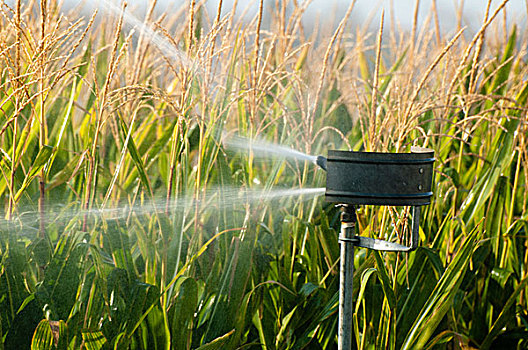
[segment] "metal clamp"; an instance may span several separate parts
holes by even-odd
[[[370,249],[381,251],[404,252],[409,252],[414,250],[418,247],[419,243],[419,228],[420,210],[420,206],[413,206],[412,218],[411,235],[411,245],[409,246],[368,237],[359,236],[355,236],[352,238],[346,238],[340,237],[340,241],[343,241],[353,243],[355,246]]]
[[[340,242],[351,243],[355,246],[359,246],[361,237],[359,236],[355,236],[351,238],[345,237],[339,237],[339,240]]]

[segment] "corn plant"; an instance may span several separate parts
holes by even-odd
[[[450,33],[441,33],[434,0],[429,19],[415,18],[410,33],[400,32],[382,14],[377,32],[353,23],[354,1],[336,23],[308,28],[303,20],[307,4],[284,0],[269,10],[261,0],[253,20],[246,21],[221,1],[215,14],[196,1],[170,16],[157,16],[155,0],[139,20],[128,7],[103,1],[97,13],[82,18],[77,10],[66,14],[57,1],[17,2],[0,5],[0,197],[4,204],[0,226],[0,348],[69,349],[331,349],[336,348],[339,269],[339,210],[315,196],[264,196],[293,188],[324,187],[325,173],[308,162],[227,147],[226,138],[244,136],[249,144],[263,141],[284,145],[308,154],[324,154],[329,148],[362,151],[406,152],[411,145],[433,148],[436,156],[433,201],[421,214],[420,249],[407,255],[355,250],[353,335],[357,349],[510,348],[524,348],[528,345],[527,282],[527,136],[528,70],[525,31],[501,22],[506,0],[489,7],[475,33],[461,27]],[[358,207],[358,229],[361,235],[401,242],[407,233],[407,208]]]

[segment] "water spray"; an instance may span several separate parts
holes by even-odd
[[[226,138],[222,142],[227,148],[247,150],[252,152],[253,156],[257,158],[267,158],[271,156],[296,159],[298,160],[311,162],[320,166],[317,159],[325,157],[309,155],[286,146],[280,145],[257,138],[251,139],[239,136],[231,136]]]
[[[329,151],[328,158],[317,156],[315,163],[327,172],[325,197],[328,202],[336,203],[341,209],[341,228],[339,238],[341,246],[340,261],[339,308],[338,331],[338,350],[352,350],[353,285],[354,246],[380,251],[409,252],[416,249],[419,244],[419,222],[421,206],[429,204],[433,193],[431,192],[434,159],[434,151],[428,148],[412,147],[410,153],[385,153],[371,152]],[[355,208],[359,205],[412,206],[411,240],[409,246],[367,237],[363,237],[356,233],[356,225],[357,221]]]
[[[156,31],[155,28],[150,26],[130,13],[131,12],[123,12],[121,7],[116,5],[112,0],[96,0],[96,4],[105,11],[117,17],[122,15],[124,23],[131,27],[134,30],[140,33],[164,55],[169,59],[186,67],[187,69],[195,71],[199,70],[197,63],[192,60],[181,50],[161,34]]]
[[[202,195],[198,198],[195,193],[182,194],[170,202],[169,206],[166,206],[166,198],[162,197],[144,201],[139,204],[122,204],[115,207],[105,208],[94,208],[87,210],[81,210],[77,208],[64,208],[59,205],[50,208],[50,212],[54,212],[53,218],[50,218],[50,222],[64,224],[81,217],[86,216],[96,219],[113,220],[125,220],[131,215],[138,216],[155,214],[166,210],[170,213],[184,212],[197,209],[197,203],[202,211],[213,210],[221,210],[235,206],[239,207],[247,205],[259,205],[265,203],[270,203],[287,198],[296,198],[300,200],[306,200],[325,194],[325,188],[284,188],[262,189],[247,189],[236,187],[225,186],[221,187],[214,187],[202,192]],[[13,220],[0,219],[0,232],[15,222],[27,229],[39,223],[38,211],[26,211]]]

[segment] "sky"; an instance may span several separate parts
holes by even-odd
[[[485,12],[487,0],[436,0],[440,16],[440,22],[444,31],[456,26],[456,10],[462,3],[464,10],[464,25],[470,26],[482,21]],[[392,1],[396,19],[404,29],[412,26],[412,19],[416,0],[357,0],[354,8],[355,18],[364,18],[374,11],[380,13],[383,8],[387,15]],[[335,9],[345,9],[351,0],[313,0],[308,8],[307,17],[319,15],[323,16],[329,13],[334,13]],[[509,22],[526,23],[528,12],[526,8],[528,5],[526,0],[510,0],[506,6]],[[174,8],[174,6],[187,6],[189,0],[158,0],[158,6],[160,10],[168,6]],[[419,16],[423,19],[431,8],[432,0],[421,0]],[[146,0],[127,0],[128,4],[140,11],[150,1]],[[258,11],[258,0],[239,0],[239,8],[252,3],[253,12]],[[208,0],[208,7],[215,12],[219,0]],[[231,8],[234,0],[224,0],[224,6],[226,10]],[[275,5],[275,0],[264,0],[265,6],[271,6]],[[80,4],[83,0],[64,0],[69,4]],[[492,9],[497,7],[502,0],[492,0]],[[119,4],[121,0],[106,0]],[[101,0],[93,0],[87,2],[94,4]]]
[[[378,26],[381,10],[385,10],[387,19],[390,15],[391,1],[394,5],[394,13],[396,21],[404,30],[408,30],[412,25],[413,12],[416,0],[357,0],[352,17],[353,21],[364,21],[371,14],[373,18],[372,25],[375,29]],[[443,32],[452,32],[456,29],[457,21],[457,8],[463,4],[464,11],[463,22],[471,30],[476,30],[484,17],[487,1],[483,0],[436,0],[439,13],[439,21]],[[328,14],[337,15],[343,13],[351,0],[312,0],[305,16],[305,24],[309,24],[316,16],[320,19],[328,18]],[[510,0],[506,6],[507,20],[509,24],[516,23],[526,27],[528,15],[528,0]],[[117,5],[123,0],[63,0],[66,7],[78,6],[84,3],[84,12],[88,15],[97,6],[98,2],[110,1]],[[129,5],[128,11],[133,11],[134,15],[141,19],[149,0],[126,0]],[[160,12],[167,9],[173,9],[182,6],[188,6],[189,0],[158,0],[157,8]],[[258,9],[258,0],[238,0],[240,9],[249,5],[248,17],[252,17]],[[420,0],[419,19],[423,20],[431,8],[432,0]],[[218,0],[207,0],[207,5],[212,13],[216,11]],[[226,12],[232,8],[234,0],[224,0],[223,7]],[[265,6],[274,6],[276,0],[264,0]],[[503,0],[492,0],[492,9],[496,8]],[[3,0],[10,4],[14,3],[14,0]],[[296,0],[300,3],[305,0]]]

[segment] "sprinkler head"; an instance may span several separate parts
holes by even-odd
[[[326,201],[336,203],[347,206],[364,205],[412,206],[411,243],[409,247],[401,244],[356,235],[351,242],[356,246],[375,250],[408,252],[417,248],[419,244],[419,222],[421,206],[429,204],[432,196],[432,183],[434,156],[434,151],[426,148],[412,147],[410,153],[391,153],[340,151],[330,150],[327,158],[317,157],[316,164],[327,171],[326,196]],[[346,209],[342,218],[342,223],[346,223],[353,219]]]
[[[360,205],[418,206],[429,204],[432,196],[432,181],[434,157],[434,150],[428,149],[413,147],[410,153],[391,153],[340,151],[330,150],[324,164],[327,171],[326,200],[334,203]]]

